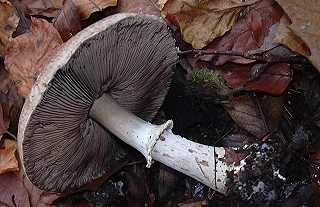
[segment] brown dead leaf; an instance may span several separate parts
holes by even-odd
[[[48,17],[54,17],[58,16],[63,5],[64,0],[20,0],[20,2],[24,5],[26,9],[26,13],[30,15],[38,15]]]
[[[16,146],[16,142],[12,140],[6,139],[5,138],[2,146],[0,146],[0,174],[2,174],[10,172],[14,172],[19,171],[18,162],[16,158],[15,153],[17,149]]]
[[[292,50],[302,55],[306,56],[310,56],[310,50],[303,40],[298,36],[294,33],[290,27],[288,27],[290,21],[286,15],[285,15],[281,18],[280,23],[277,28],[277,32],[276,35],[273,40],[274,42],[279,43],[285,45]]]
[[[12,173],[8,173],[0,175],[0,206],[6,206],[29,207],[47,207],[51,206],[53,207],[52,203],[59,197],[55,194],[46,193],[38,189],[29,182],[23,175],[22,171],[18,174]]]
[[[241,13],[246,7],[258,1],[259,0],[249,0],[244,2],[240,0],[235,1],[233,0],[198,1],[194,0],[168,0],[163,6],[162,13],[167,19],[179,27],[184,40],[188,43],[192,44],[193,48],[200,49],[208,45],[214,39],[223,35],[233,27]]]
[[[30,17],[27,17],[25,13],[25,6],[18,0],[11,0],[12,5],[16,8],[17,13],[19,17],[20,18],[19,23],[17,27],[15,32],[12,35],[13,39],[14,38],[24,33],[29,30],[30,26],[31,26],[31,22]]]
[[[23,103],[23,99],[22,97],[18,95],[17,89],[13,81],[9,79],[9,75],[4,69],[0,63],[0,137],[8,128],[10,124],[10,130],[14,130],[12,132],[16,131],[20,114],[20,111],[22,107]]]
[[[30,15],[39,15],[47,17],[57,17],[60,13],[62,9],[64,6],[65,0],[21,0],[21,4],[22,3],[25,5],[26,9],[26,13]],[[117,0],[72,0],[73,2],[76,6],[81,19],[85,19],[89,17],[93,12],[100,11],[108,7],[117,5]]]
[[[44,64],[49,60],[51,56],[62,43],[61,37],[54,27],[49,23],[42,19],[32,18],[32,25],[29,31],[13,39],[10,43],[6,52],[5,61],[5,68],[9,73],[11,79],[15,81],[19,94],[25,97],[27,96],[34,82],[43,68]]]
[[[89,17],[93,12],[100,11],[108,7],[115,6],[117,5],[117,0],[73,0],[73,1],[77,8],[81,19],[85,19]]]
[[[209,44],[208,48],[218,51],[228,51],[249,52],[254,51],[261,48],[265,43],[265,38],[269,36],[270,29],[273,25],[280,21],[280,19],[283,15],[283,11],[277,3],[272,0],[263,0],[249,7],[247,14],[237,22],[229,33],[225,35],[221,38],[216,39]],[[231,56],[220,56],[217,58],[212,58],[212,56],[208,56],[202,59],[207,61],[212,59],[212,62],[215,65],[222,65],[228,61],[237,63],[246,64],[253,61],[241,57]]]
[[[292,23],[289,27],[291,29],[287,33],[289,32],[288,38],[294,38],[293,34],[299,37],[307,44],[311,51],[311,55],[301,54],[306,56],[316,68],[320,71],[320,23],[319,25],[320,19],[320,0],[276,0],[281,6],[285,11],[291,19]],[[291,40],[288,40],[281,42],[286,45],[291,49],[296,51],[296,48],[292,44]]]
[[[242,87],[246,90],[249,91],[263,92],[277,96],[281,95],[286,90],[292,79],[292,73],[289,64],[283,63],[274,64],[266,69],[257,79],[251,81],[251,69],[255,66],[254,64],[244,65],[237,64],[231,63],[227,63],[222,66],[217,67],[221,72],[229,87],[234,89]]]
[[[136,1],[128,0],[122,0],[118,2],[117,11],[118,12],[140,13],[144,14],[148,14],[158,16],[160,16],[160,7],[161,6],[157,5],[157,0],[134,0]]]
[[[6,131],[9,127],[10,122],[9,115],[9,107],[5,104],[0,103],[0,136],[2,136]]]
[[[0,202],[1,206],[14,206],[15,202],[16,206],[30,207],[28,191],[27,193],[26,189],[25,189],[23,184],[19,178],[15,173],[8,173],[0,175]],[[13,202],[14,199],[14,203]]]
[[[242,95],[244,96],[235,97],[232,99],[230,103],[224,105],[224,107],[231,117],[237,124],[241,128],[246,130],[250,133],[258,138],[261,138],[265,136],[269,131],[262,109],[259,106],[255,98],[251,97],[247,95]]]
[[[81,21],[80,17],[78,13],[78,10],[72,0],[66,0],[62,9],[60,13],[53,23],[54,27],[57,29],[60,34],[61,38],[65,41],[67,40],[77,33],[81,30]]]
[[[16,10],[12,4],[7,0],[0,0],[0,56],[4,56],[4,53],[6,46],[10,40],[12,36],[12,33],[15,31],[17,27],[19,22],[19,18],[17,14]]]

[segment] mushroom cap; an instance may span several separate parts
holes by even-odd
[[[175,41],[164,22],[157,17],[144,15],[122,13],[111,16],[99,21],[83,30],[64,44],[46,66],[38,78],[25,102],[20,118],[18,134],[18,148],[23,168],[27,177],[34,185],[43,190],[53,192],[65,192],[72,191],[109,172],[125,158],[125,152],[109,132],[89,117],[89,113],[93,102],[104,93],[108,93],[120,105],[145,120],[151,120],[161,105],[168,90],[173,69],[178,59]]]

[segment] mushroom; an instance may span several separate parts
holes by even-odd
[[[178,59],[177,50],[174,40],[163,21],[156,17],[146,15],[130,14],[118,14],[106,18],[88,27],[69,40],[56,54],[46,66],[34,85],[26,101],[21,114],[18,135],[18,148],[22,166],[27,178],[40,189],[53,192],[63,192],[72,191],[109,172],[120,163],[124,156],[124,152],[109,132],[141,152],[147,159],[147,166],[150,167],[152,158],[192,177],[220,192],[225,193],[227,189],[228,172],[235,169],[234,164],[223,159],[226,153],[225,149],[203,145],[188,140],[172,133],[172,120],[160,125],[152,125],[150,122],[161,105],[169,87],[172,70]]]

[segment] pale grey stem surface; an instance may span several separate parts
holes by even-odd
[[[164,124],[160,125],[154,125],[121,108],[109,95],[104,95],[95,101],[90,112],[90,116],[123,141],[133,147],[144,155],[147,159],[147,167],[151,165],[151,157],[156,160],[199,181],[217,191],[223,193],[227,193],[227,188],[228,172],[239,168],[225,161],[226,152],[224,147],[214,147],[201,144],[191,141],[178,135],[173,134],[171,130],[173,125],[172,121],[168,121]]]

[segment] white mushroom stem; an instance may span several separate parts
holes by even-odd
[[[145,121],[122,108],[108,95],[104,95],[95,101],[90,112],[90,116],[123,141],[138,150],[147,158],[149,167],[151,163],[151,157],[156,160],[199,181],[219,192],[226,193],[228,189],[226,185],[228,178],[228,172],[240,168],[233,165],[235,164],[227,164],[225,157],[226,152],[224,147],[215,147],[199,144],[188,140],[178,135],[173,134],[171,130],[173,125],[172,121],[168,121],[164,124],[160,125],[154,125]]]

